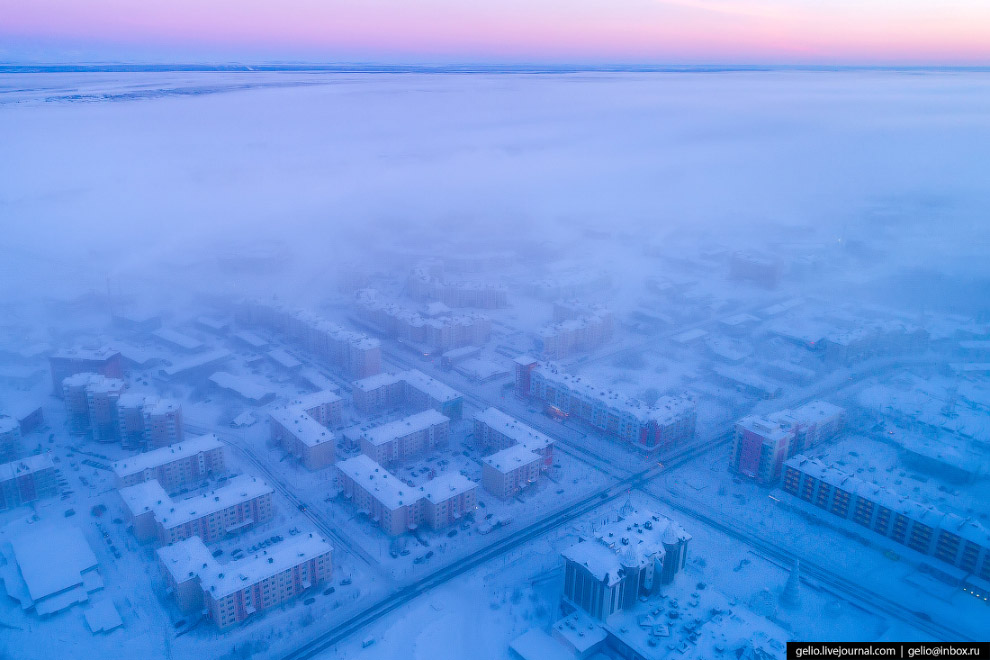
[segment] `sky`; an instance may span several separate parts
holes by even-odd
[[[985,0],[631,0],[501,0],[495,4],[460,0],[187,0],[140,2],[127,0],[0,0],[0,62],[78,62],[82,61],[185,62],[193,61],[418,62],[713,63],[916,65],[990,65],[990,3]]]

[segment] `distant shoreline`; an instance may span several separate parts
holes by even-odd
[[[856,72],[863,71],[922,73],[926,72],[967,73],[979,73],[990,72],[990,66],[940,66],[818,65],[541,65],[529,64],[507,65],[483,64],[446,65],[364,64],[180,64],[130,64],[116,63],[94,64],[48,64],[0,63],[0,73],[155,73],[178,72],[308,72],[331,73],[422,73],[445,74],[535,74],[588,73],[743,73],[785,71],[794,72]]]

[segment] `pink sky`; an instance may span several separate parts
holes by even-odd
[[[0,59],[53,59],[75,53],[103,59],[140,58],[155,53],[173,58],[220,57],[229,59],[456,60],[683,62],[765,62],[990,64],[990,0],[607,0],[504,0],[488,3],[466,0],[175,0],[152,2],[129,0],[0,0]]]

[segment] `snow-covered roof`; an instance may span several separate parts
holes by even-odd
[[[971,518],[963,518],[955,514],[942,511],[931,505],[921,503],[906,496],[894,492],[879,484],[870,483],[833,466],[827,465],[818,460],[799,454],[785,462],[785,467],[790,467],[833,487],[874,502],[894,512],[937,529],[943,529],[986,548],[990,548],[990,532],[979,522]]]
[[[741,419],[736,422],[736,428],[750,432],[765,440],[778,441],[789,438],[793,435],[793,431],[789,428],[785,428],[781,422],[772,420],[760,415],[750,415]]]
[[[249,557],[222,565],[216,564],[214,569],[201,576],[203,589],[216,599],[224,597],[318,557],[332,552],[333,547],[325,538],[313,533],[292,536]]]
[[[566,558],[583,566],[598,580],[614,585],[620,580],[624,566],[642,568],[657,559],[662,559],[666,552],[664,544],[673,545],[682,541],[688,541],[691,537],[679,524],[660,514],[647,510],[634,510],[617,521],[604,526],[595,532],[595,540],[582,541],[565,549],[562,554]]]
[[[401,377],[397,375],[383,372],[378,374],[361,379],[353,382],[353,387],[364,392],[368,392],[373,391],[379,388],[396,384],[402,381]]]
[[[423,497],[433,504],[437,504],[473,490],[477,487],[477,483],[472,481],[460,473],[445,472],[422,485],[419,489]]]
[[[334,433],[307,414],[302,407],[287,408],[272,410],[269,415],[290,432],[301,442],[310,447],[334,440]]]
[[[14,418],[7,415],[0,415],[0,433],[8,433],[12,431],[19,430],[20,426],[19,422]]]
[[[21,576],[31,599],[35,602],[82,584],[84,580],[82,574],[98,566],[97,559],[80,529],[73,524],[64,523],[40,526],[24,530],[12,537],[9,541]]]
[[[223,447],[223,444],[216,435],[212,433],[191,438],[178,443],[139,454],[135,456],[115,462],[112,467],[115,474],[119,477],[123,477],[137,473],[218,448]]]
[[[335,403],[342,400],[338,394],[329,390],[325,390],[314,393],[303,395],[291,401],[290,405],[299,407],[305,410],[309,410],[324,405]]]
[[[404,483],[397,477],[366,455],[361,454],[352,458],[338,462],[335,467],[355,482],[356,486],[367,492],[389,509],[395,509],[413,504],[419,499],[420,495],[415,488]]]
[[[81,360],[104,361],[120,354],[119,352],[109,347],[105,346],[93,349],[87,348],[77,348],[61,349],[55,352],[51,357],[53,359],[70,359]]]
[[[134,516],[149,511],[154,513],[155,520],[165,528],[170,529],[214,513],[274,492],[272,488],[264,481],[248,475],[238,475],[226,481],[224,485],[213,491],[181,500],[172,500],[156,480],[151,480],[132,486],[120,489],[119,494]]]
[[[372,445],[379,446],[410,434],[425,430],[437,425],[449,423],[449,418],[432,409],[427,410],[365,431],[364,436]]]
[[[534,370],[545,379],[571,391],[572,394],[581,395],[608,407],[614,412],[634,419],[641,423],[654,421],[662,425],[673,423],[685,416],[694,412],[695,404],[687,398],[665,396],[660,398],[654,406],[650,407],[637,400],[610,389],[604,388],[579,376],[567,374],[551,363],[541,363]]]
[[[267,352],[268,357],[282,367],[288,369],[295,369],[302,366],[302,362],[293,356],[284,349],[278,348]]]
[[[251,401],[260,401],[275,395],[274,390],[267,384],[250,377],[236,375],[229,372],[220,371],[214,373],[209,377],[210,381],[222,388],[233,392]]]
[[[123,623],[119,613],[112,601],[108,598],[92,604],[92,606],[84,612],[84,616],[91,633],[108,632],[121,626]]]
[[[233,334],[233,337],[238,339],[254,348],[260,349],[265,347],[268,345],[268,341],[267,341],[251,331],[242,330]]]
[[[483,423],[492,429],[530,450],[541,450],[554,444],[553,440],[548,436],[535,430],[529,426],[494,407],[490,407],[475,415],[475,419]]]
[[[46,469],[54,469],[54,464],[50,455],[44,452],[43,454],[31,455],[0,465],[0,482],[11,480],[26,474],[31,474]]]
[[[162,373],[169,377],[173,377],[188,371],[200,368],[228,359],[232,354],[229,350],[223,349],[218,349],[201,353],[183,360],[181,360],[161,369]]]
[[[205,345],[199,340],[169,328],[161,328],[152,332],[153,336],[168,344],[178,347],[185,350],[199,350]]]
[[[455,400],[462,396],[459,392],[418,370],[412,369],[399,374],[400,378],[405,381],[407,385],[413,387],[434,399],[441,402],[447,402]]]
[[[539,461],[540,456],[524,446],[520,444],[515,444],[484,458],[483,463],[503,473],[506,473],[511,471]]]
[[[556,640],[539,628],[532,628],[512,641],[509,648],[522,660],[574,660],[574,655]]]
[[[197,535],[184,540],[158,548],[157,552],[160,562],[166,569],[177,584],[181,584],[187,580],[197,577],[204,572],[218,566],[211,553]]]

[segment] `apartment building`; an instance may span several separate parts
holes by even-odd
[[[118,379],[123,377],[123,364],[121,354],[117,351],[107,347],[95,349],[71,349],[58,351],[49,358],[53,387],[53,394],[58,397],[64,396],[63,382],[67,377],[81,373],[95,373],[105,377]]]
[[[238,322],[261,326],[281,334],[291,340],[304,349],[355,379],[364,378],[381,372],[381,350],[379,341],[361,333],[347,330],[316,315],[300,310],[257,302],[244,302],[238,305],[235,316]]]
[[[184,439],[184,433],[181,403],[177,400],[150,395],[131,393],[122,393],[117,401],[117,436],[124,447],[132,448],[141,447],[163,447],[180,442]]]
[[[784,460],[839,434],[844,426],[845,409],[823,401],[814,401],[792,410],[782,410],[767,416],[751,415],[739,420],[735,426],[730,466],[733,471],[753,479],[762,484],[774,484],[781,478]]]
[[[424,524],[433,529],[442,529],[474,511],[477,505],[477,484],[457,473],[445,473],[421,486],[410,486],[364,454],[337,463],[338,482],[345,497],[351,500],[358,510],[367,514],[372,521],[390,535],[398,535]]]
[[[485,451],[498,451],[519,445],[541,457],[540,470],[547,470],[553,463],[553,439],[494,407],[490,407],[474,416],[473,434],[475,442]]]
[[[609,311],[598,306],[583,305],[575,302],[559,302],[554,304],[554,323],[540,330],[537,339],[537,348],[545,359],[554,360],[562,359],[579,352],[593,350],[607,343],[612,337],[614,329],[614,315]]]
[[[300,405],[286,408],[270,411],[271,438],[282,446],[285,450],[299,459],[308,470],[317,470],[332,465],[335,459],[335,434],[311,416]]]
[[[135,456],[115,462],[112,466],[115,478],[115,484],[118,489],[153,480],[157,481],[166,492],[173,493],[185,486],[198,484],[210,477],[222,475],[226,472],[224,445],[214,433],[188,439],[175,444],[139,454]]]
[[[530,485],[535,483],[539,477],[541,465],[541,456],[522,445],[517,444],[499,451],[482,459],[482,484],[486,491],[500,498],[505,499],[511,498]]]
[[[391,466],[431,452],[434,448],[447,446],[449,439],[449,418],[432,409],[431,409],[370,429],[364,433],[360,441],[362,453],[381,465]]]
[[[84,372],[71,375],[64,379],[62,386],[64,400],[70,432],[77,435],[91,433],[94,439],[101,442],[111,442],[117,439],[118,420],[117,402],[125,387],[123,380],[116,378],[109,378],[97,373]]]
[[[290,601],[308,590],[329,580],[332,574],[332,546],[323,538],[311,532],[291,537],[254,555],[232,563],[221,564],[212,555],[201,539],[194,537],[157,549],[158,562],[169,591],[174,595],[181,611],[187,612],[206,611],[213,622],[221,629],[227,629],[260,612]]]
[[[381,374],[354,382],[352,388],[353,398],[355,406],[360,412],[369,415],[381,414],[389,410],[404,406],[416,410],[432,409],[454,420],[461,418],[463,410],[463,395],[455,390],[420,371],[414,369],[394,374]]]
[[[57,493],[57,484],[55,467],[51,457],[47,454],[39,454],[25,457],[0,465],[0,511],[15,507],[41,499],[53,496]]]
[[[135,536],[142,541],[154,539],[161,545],[171,544],[196,535],[208,543],[271,519],[274,513],[272,498],[274,490],[265,481],[246,475],[239,475],[230,479],[222,486],[213,491],[181,500],[172,500],[157,481],[148,481],[120,489],[119,493],[127,511]]]
[[[516,364],[517,395],[541,400],[552,414],[579,419],[606,435],[616,438],[642,450],[650,452],[671,448],[695,436],[696,411],[694,402],[686,398],[663,396],[651,407],[617,392],[599,386],[581,377],[567,374],[552,364],[535,361],[525,365],[517,359]]]
[[[15,457],[19,450],[21,438],[21,426],[16,418],[6,415],[0,415],[0,462],[6,462],[11,460]]]
[[[850,521],[918,552],[938,559],[982,580],[990,580],[990,531],[973,517],[962,517],[916,501],[907,496],[897,494],[880,485],[866,482],[837,468],[799,454],[786,461],[782,485],[784,492],[843,519]]]
[[[364,290],[358,293],[356,312],[362,321],[375,328],[388,337],[412,344],[428,352],[442,352],[462,346],[486,344],[491,334],[491,319],[479,314],[471,313],[432,318],[425,317],[420,313],[384,300],[374,290]]]

